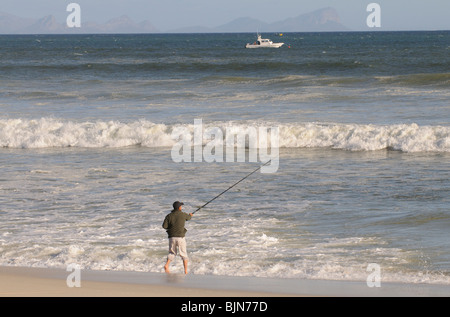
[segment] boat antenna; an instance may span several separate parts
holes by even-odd
[[[238,184],[253,174],[259,170],[264,166],[265,166],[271,162],[271,159],[264,164],[260,166],[256,169],[241,179],[237,182],[232,185],[222,192],[206,203],[193,212],[192,214],[194,214],[198,211],[203,208],[211,202],[213,201],[225,193]]]

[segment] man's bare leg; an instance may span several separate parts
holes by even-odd
[[[169,265],[171,261],[171,260],[168,259],[164,267],[166,273],[170,273],[169,266]]]
[[[185,274],[188,274],[188,260],[183,260],[184,270],[185,270]]]

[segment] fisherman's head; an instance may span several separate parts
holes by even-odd
[[[173,203],[173,210],[175,211],[180,210],[182,209],[182,205],[184,205],[184,203],[177,201]]]

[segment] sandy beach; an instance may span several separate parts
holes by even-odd
[[[68,287],[67,280],[70,273],[61,269],[6,267],[2,267],[0,271],[0,296],[7,297],[135,297],[243,297],[292,296],[292,294],[285,294],[252,290],[253,286],[238,285],[232,286],[227,278],[213,278],[219,283],[219,287],[215,286],[208,286],[209,281],[200,276],[184,276],[180,274],[168,274],[129,272],[101,271],[81,271],[80,287]],[[246,282],[242,279],[241,283]]]
[[[441,285],[384,283],[378,288],[369,288],[364,282],[353,282],[314,280],[282,279],[191,275],[134,272],[104,271],[80,271],[80,287],[69,287],[66,280],[71,273],[61,269],[12,267],[0,267],[0,297],[7,297],[299,297],[310,296],[339,297],[357,297],[428,296],[450,296],[450,287]]]

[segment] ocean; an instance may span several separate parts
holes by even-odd
[[[277,127],[279,132],[279,166],[275,173],[255,173],[196,213],[186,224],[190,274],[360,281],[366,282],[375,264],[381,274],[381,282],[450,284],[450,31],[427,32],[370,32],[262,34],[276,42],[287,43],[280,49],[244,49],[246,43],[255,41],[256,34],[56,35],[0,35],[0,265],[65,268],[74,262],[83,269],[151,272],[162,272],[168,249],[167,235],[160,225],[176,199],[185,202],[184,211],[190,213],[260,166],[262,161],[175,162],[170,152],[176,143],[171,133],[180,126],[192,132],[195,119],[201,119],[204,127]],[[172,272],[183,271],[180,257],[173,263]]]

